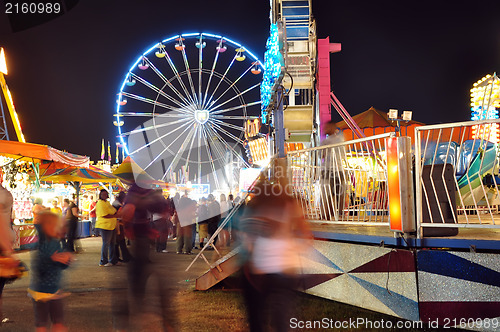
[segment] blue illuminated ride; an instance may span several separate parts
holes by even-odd
[[[224,169],[228,160],[237,161],[245,167],[249,163],[243,159],[241,146],[244,140],[244,122],[260,116],[260,91],[262,64],[254,54],[240,44],[222,36],[206,33],[191,33],[173,36],[154,45],[139,56],[126,74],[117,97],[117,107],[113,122],[118,128],[120,140],[126,152],[155,179],[179,183],[183,182],[212,183],[219,188],[224,181]]]
[[[276,23],[270,25],[270,35],[266,43],[266,51],[264,57],[264,72],[260,89],[261,91],[261,115],[263,123],[267,123],[268,113],[268,108],[274,93],[277,89],[282,77],[282,68],[284,65],[284,61],[281,50],[278,27]]]

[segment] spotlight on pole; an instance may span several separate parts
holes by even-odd
[[[411,121],[412,117],[412,111],[403,111],[403,117],[402,115],[403,120],[409,122],[407,121]]]
[[[398,110],[396,109],[389,109],[388,116],[388,118],[392,120],[396,120],[398,117]]]
[[[401,129],[400,125],[401,121],[403,121],[407,123],[412,120],[412,111],[403,111],[402,118],[398,118],[398,110],[396,109],[389,109],[388,116],[388,118],[392,121],[396,121],[397,123],[395,130],[395,131],[401,135]]]

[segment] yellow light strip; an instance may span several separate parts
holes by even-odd
[[[6,62],[5,53],[3,48],[0,48],[0,72],[6,75],[8,74],[8,72]]]
[[[386,152],[388,176],[388,190],[390,229],[393,231],[403,231],[401,207],[399,164],[398,143],[397,137],[386,138]]]
[[[25,138],[22,132],[22,130],[18,116],[13,103],[13,99],[9,89],[6,83],[3,73],[0,73],[0,86],[5,97],[6,102],[13,124],[17,137],[19,142],[26,142]]]

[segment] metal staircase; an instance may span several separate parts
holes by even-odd
[[[186,269],[187,272],[200,257],[210,267],[204,274],[197,278],[196,283],[196,290],[207,290],[239,270],[241,266],[240,266],[238,258],[241,248],[239,244],[226,254],[221,253],[215,245],[215,241],[219,233],[222,231],[229,221],[236,217],[239,210],[247,198],[248,192],[241,200],[239,204],[232,209],[221,223],[215,233],[210,238],[201,250]],[[212,248],[215,252],[218,258],[214,263],[210,263],[205,255],[208,248]],[[271,162],[262,168],[261,173],[265,174],[270,166]],[[258,177],[252,182],[251,188],[255,184],[258,178]]]
[[[238,262],[238,258],[237,256],[240,251],[240,245],[218,260],[202,275],[196,279],[196,290],[207,290],[214,286],[223,280],[239,270],[241,266]]]

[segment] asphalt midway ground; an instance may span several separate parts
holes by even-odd
[[[114,294],[127,292],[127,269],[126,264],[110,267],[99,267],[101,238],[88,238],[80,240],[83,251],[75,255],[76,259],[70,267],[63,272],[64,289],[72,294],[65,299],[65,321],[70,331],[113,331],[112,303],[117,303]],[[156,253],[153,249],[150,255],[154,272],[147,284],[146,298],[142,306],[141,315],[131,315],[132,330],[161,331],[161,314],[159,308],[159,296],[158,286],[160,282],[166,289],[167,296],[166,303],[172,303],[171,307],[176,307],[175,303],[183,292],[194,290],[195,279],[208,269],[208,265],[200,258],[188,272],[184,271],[196,255],[175,254],[175,244],[172,240],[167,245],[169,253]],[[3,316],[9,320],[0,326],[0,331],[9,331],[15,332],[34,331],[34,318],[32,300],[26,296],[30,277],[29,275],[5,287],[3,295]],[[16,255],[30,267],[30,251]],[[131,304],[131,313],[140,311]],[[208,257],[214,253],[209,251]],[[192,250],[196,254],[199,250]]]

